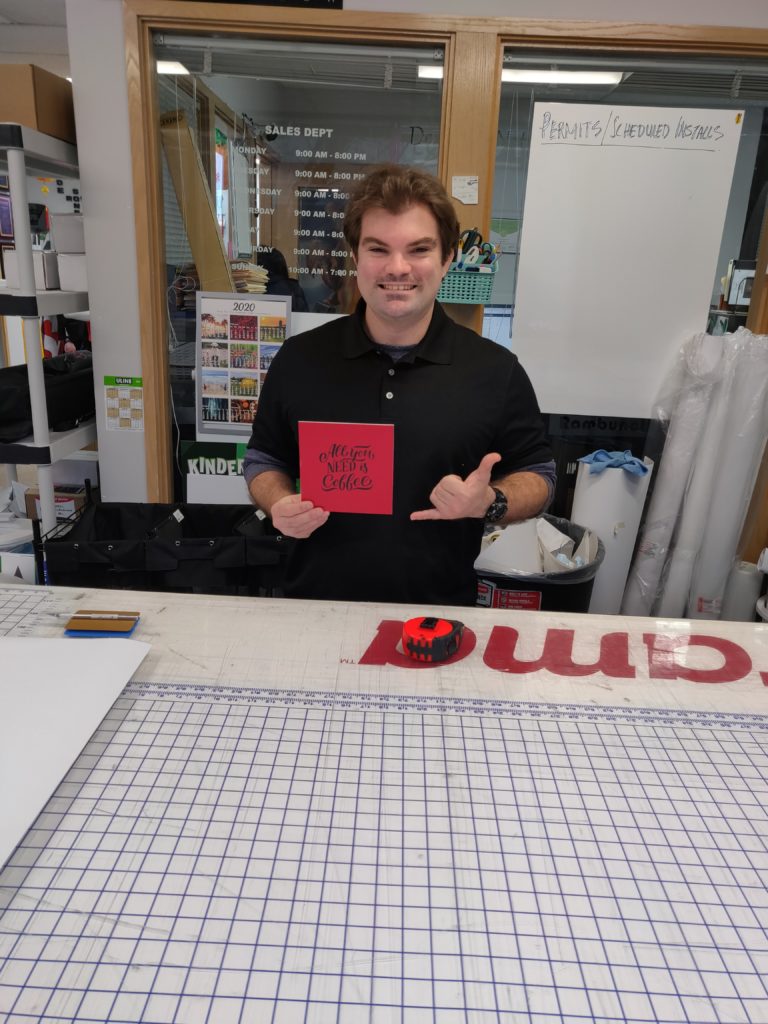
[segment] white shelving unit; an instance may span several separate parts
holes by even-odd
[[[0,444],[0,462],[9,463],[11,478],[15,478],[17,464],[37,465],[41,508],[41,530],[46,533],[55,526],[56,518],[54,497],[53,464],[71,455],[96,440],[96,420],[66,432],[54,432],[49,429],[39,335],[39,318],[49,315],[74,313],[88,309],[88,294],[83,292],[37,291],[34,276],[31,233],[26,229],[27,193],[27,174],[29,170],[56,176],[77,174],[77,154],[74,146],[21,125],[2,123],[0,127],[0,156],[6,155],[12,208],[15,215],[15,244],[19,274],[19,287],[15,289],[0,288],[0,315],[21,317],[28,372],[33,429],[32,436],[11,444]]]

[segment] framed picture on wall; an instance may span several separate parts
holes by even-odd
[[[6,238],[10,239],[14,237],[13,228],[13,222],[10,196],[0,194],[0,238]]]

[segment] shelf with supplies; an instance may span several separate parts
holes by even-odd
[[[92,451],[81,451],[84,447],[94,443],[97,439],[95,419],[67,431],[50,431],[47,446],[37,445],[33,436],[22,438],[16,442],[0,443],[0,463],[8,463],[18,465],[44,465],[56,462],[72,456],[81,457],[90,461],[96,454]]]
[[[0,287],[0,315],[20,318],[26,360],[33,435],[0,445],[0,460],[10,465],[13,479],[16,465],[37,465],[42,527],[45,533],[56,525],[56,510],[54,497],[53,464],[74,455],[96,440],[96,422],[91,419],[67,431],[52,431],[49,424],[43,358],[40,343],[40,319],[51,315],[79,313],[89,308],[87,291],[41,290],[36,282],[31,231],[23,230],[28,203],[27,180],[28,174],[78,175],[76,146],[18,124],[0,123],[0,167],[7,168],[11,210],[17,211],[14,241],[18,279],[14,288]]]
[[[11,316],[49,316],[59,314],[67,315],[77,313],[87,309],[89,304],[87,292],[51,290],[38,291],[33,295],[23,294],[20,289],[7,289],[0,287],[0,315]]]
[[[6,164],[3,152],[13,150],[23,151],[27,169],[34,171],[40,171],[77,174],[78,168],[76,147],[70,144],[26,126],[13,123],[0,123],[0,164]]]

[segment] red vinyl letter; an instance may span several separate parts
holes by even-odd
[[[660,679],[681,679],[693,682],[716,683],[732,682],[744,678],[752,669],[752,662],[746,651],[734,642],[723,638],[697,634],[690,635],[644,634],[643,639],[648,649],[649,677]],[[677,654],[683,655],[689,648],[699,646],[710,648],[718,652],[723,658],[723,663],[719,668],[709,669],[687,668],[677,660]]]
[[[573,650],[574,630],[551,629],[547,632],[541,657],[534,661],[523,661],[516,658],[514,653],[519,634],[515,628],[496,626],[492,631],[484,656],[485,665],[495,670],[510,673],[523,674],[546,669],[554,675],[573,677],[589,676],[599,672],[611,678],[635,678],[636,671],[629,661],[629,640],[627,632],[606,633],[601,639],[599,660],[591,664],[578,664],[573,662]]]

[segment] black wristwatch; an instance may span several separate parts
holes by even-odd
[[[493,489],[495,496],[485,513],[484,520],[489,523],[495,523],[499,522],[506,516],[508,509],[508,499],[504,492],[494,486]]]

